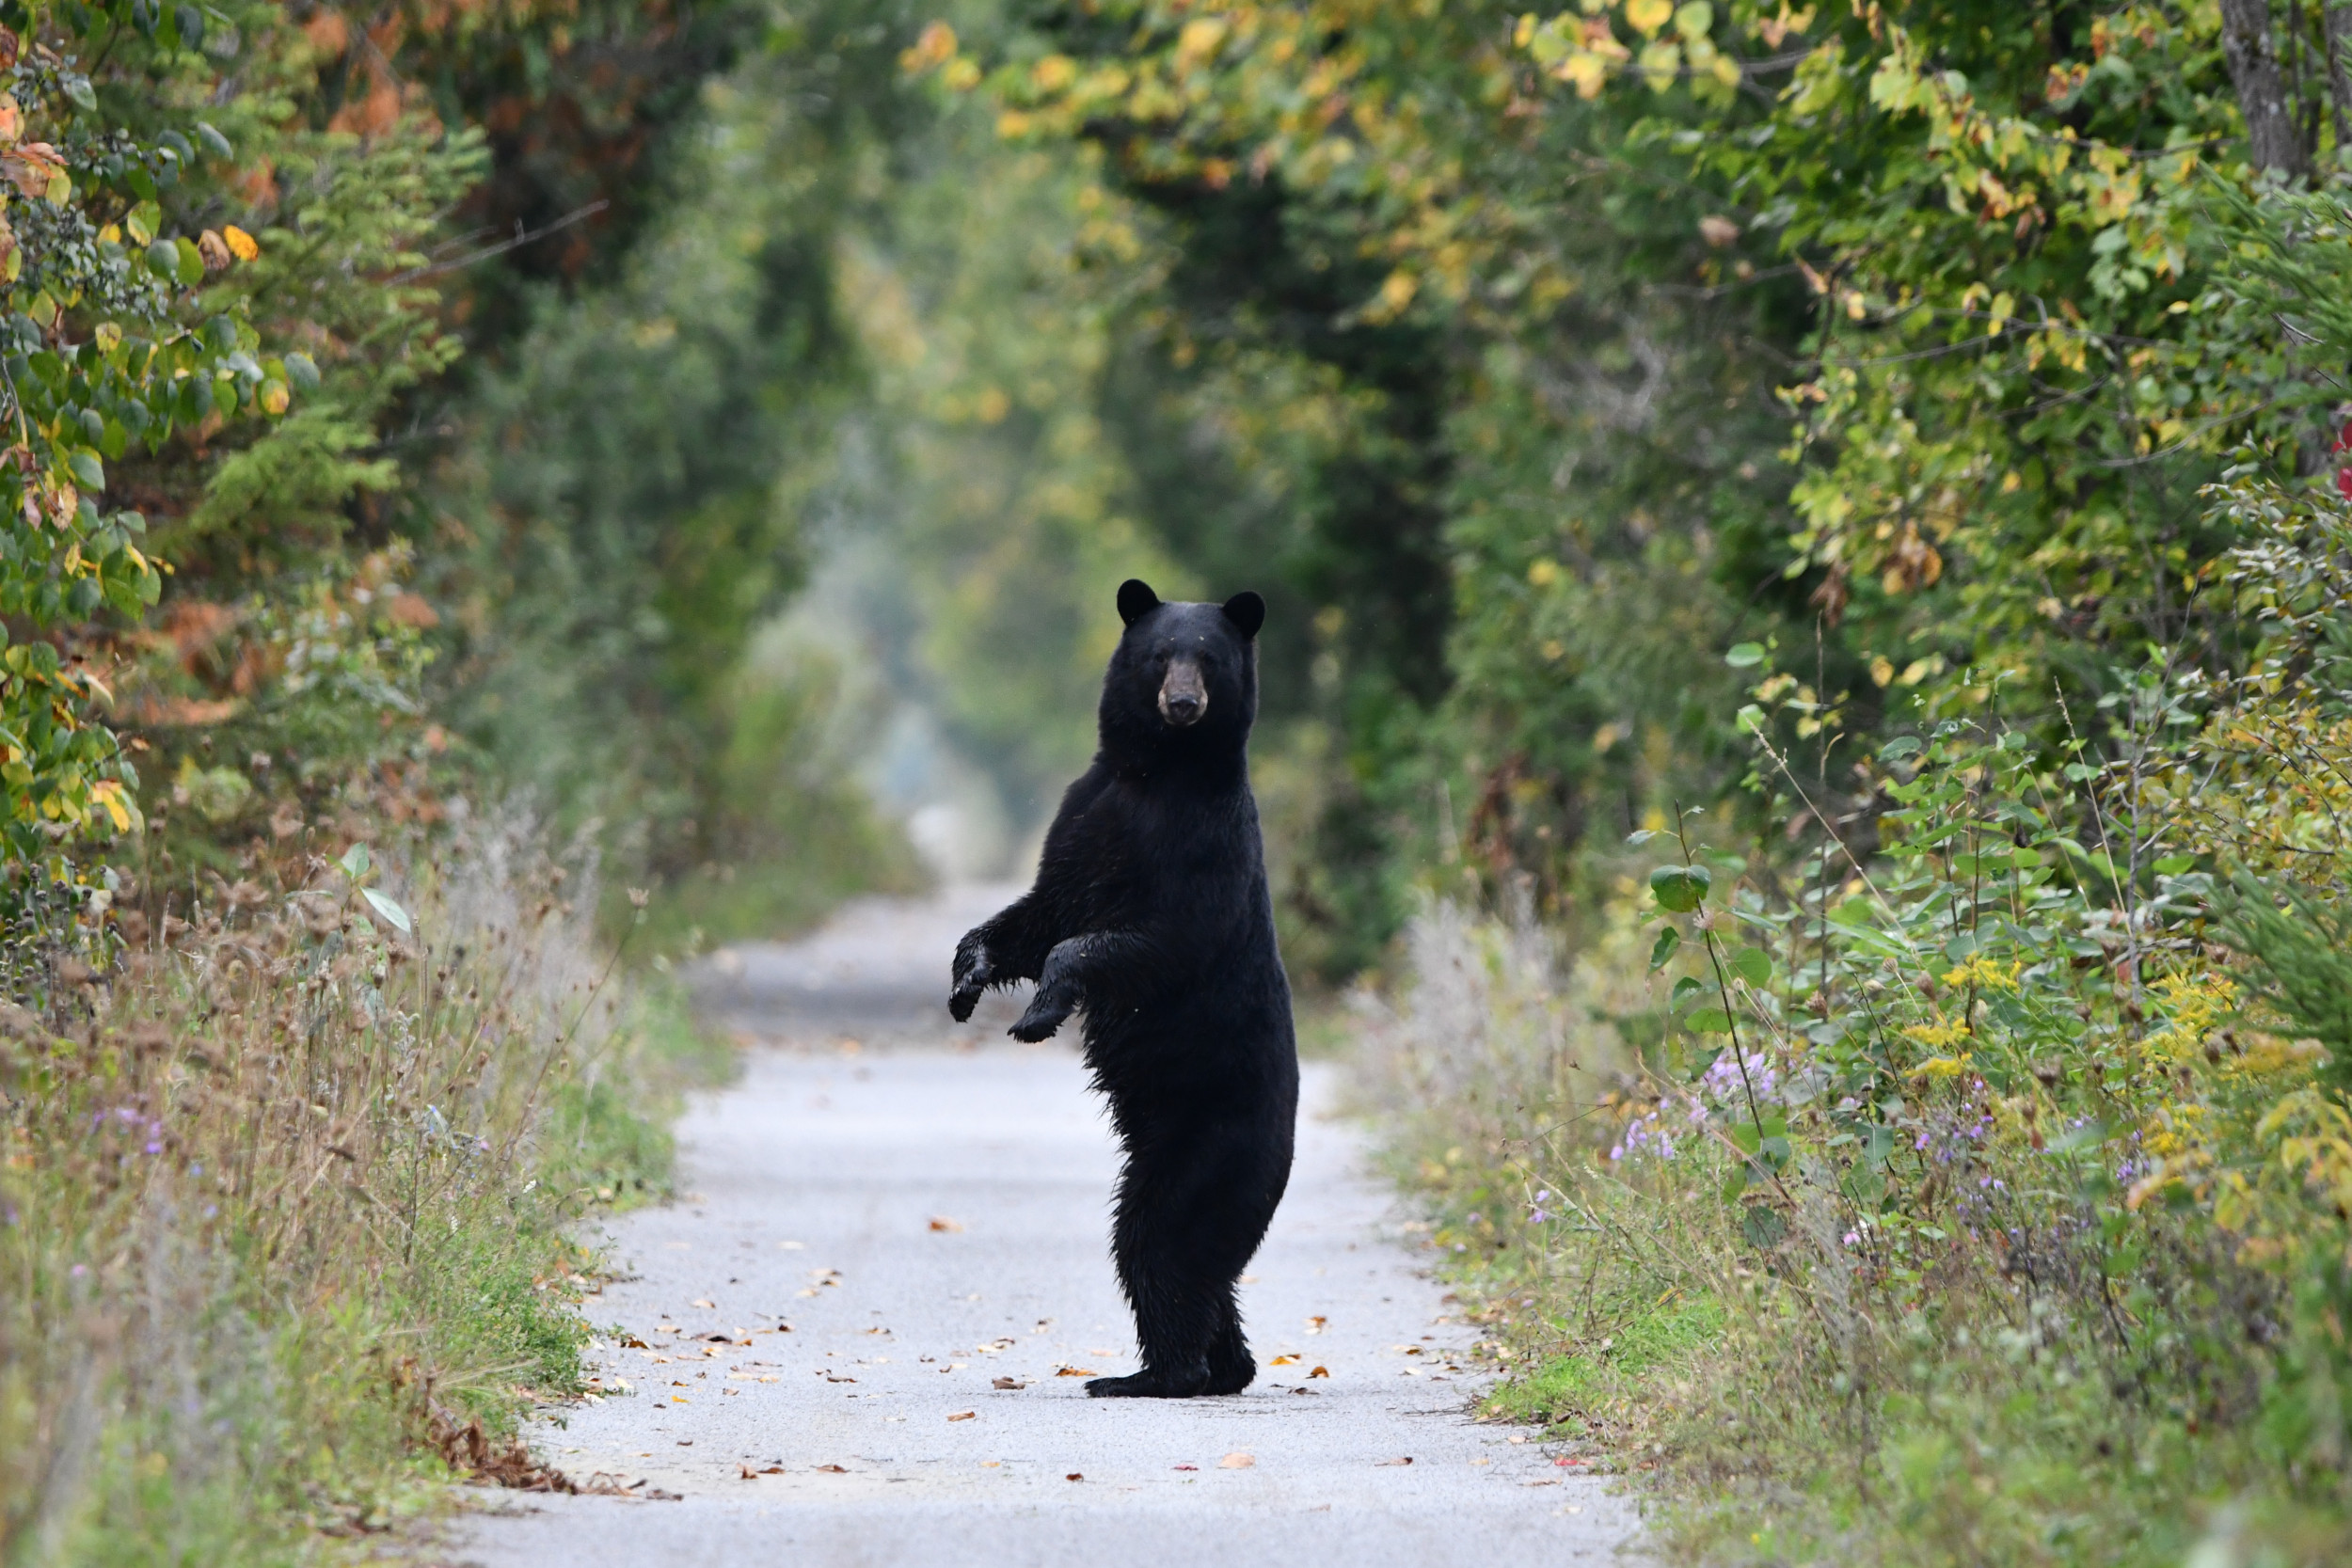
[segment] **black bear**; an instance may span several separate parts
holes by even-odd
[[[964,1022],[984,990],[1033,978],[1039,989],[1010,1034],[1041,1041],[1082,1007],[1085,1061],[1107,1101],[1126,1160],[1116,1196],[1113,1252],[1136,1321],[1143,1368],[1136,1375],[1089,1381],[1093,1397],[1183,1397],[1240,1392],[1256,1371],[1240,1323],[1234,1285],[1265,1233],[1291,1173],[1298,1077],[1289,990],[1279,957],[1246,751],[1257,706],[1256,637],[1266,610],[1254,592],[1217,604],[1161,602],[1144,582],[1130,579],[1117,593],[1125,630],[1104,677],[1094,762],[1062,797],[1031,891],[963,938],[954,957],[950,1012]]]

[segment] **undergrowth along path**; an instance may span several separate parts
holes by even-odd
[[[1469,1411],[1483,1383],[1463,1354],[1473,1338],[1419,1267],[1387,1189],[1369,1177],[1359,1131],[1333,1117],[1334,1069],[1310,1063],[1294,1182],[1243,1292],[1261,1380],[1240,1396],[1185,1402],[1088,1401],[1081,1374],[1133,1370],[1130,1325],[1106,1257],[1106,1211],[1117,1150],[1073,1049],[1003,1042],[1007,1000],[959,1030],[939,1005],[953,937],[999,900],[994,889],[861,907],[804,943],[737,951],[711,1002],[764,1039],[737,1086],[695,1104],[679,1128],[688,1199],[611,1221],[607,1238],[626,1275],[591,1304],[601,1378],[630,1392],[590,1402],[532,1433],[539,1452],[581,1482],[599,1475],[652,1500],[604,1496],[502,1497],[461,1525],[459,1560],[493,1568],[545,1564],[1080,1564],[1278,1560],[1296,1565],[1613,1562],[1638,1528],[1632,1501]]]

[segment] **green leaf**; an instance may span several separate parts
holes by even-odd
[[[366,875],[370,868],[372,862],[368,847],[364,842],[354,842],[340,860],[339,864],[348,877],[355,880]]]
[[[93,493],[103,492],[105,483],[103,467],[97,454],[86,449],[76,449],[68,459],[68,467],[77,484],[86,491]]]
[[[1695,910],[1703,903],[1711,885],[1711,875],[1704,865],[1693,864],[1689,866],[1667,865],[1659,867],[1650,874],[1650,885],[1660,906],[1672,912],[1686,912]]]
[[[299,352],[286,354],[283,362],[288,380],[296,387],[308,391],[316,389],[320,384],[320,373],[315,363],[309,355]]]
[[[1742,1153],[1754,1156],[1761,1146],[1761,1134],[1753,1123],[1739,1123],[1730,1128],[1728,1134],[1734,1144]]]
[[[1721,1196],[1725,1202],[1736,1201],[1744,1192],[1748,1183],[1748,1172],[1743,1164],[1728,1176],[1721,1188]]]
[[[1658,830],[1645,828],[1637,830],[1628,835],[1625,841],[1628,846],[1638,847],[1658,836]]]
[[[201,252],[194,241],[182,236],[174,242],[177,258],[176,278],[183,287],[194,288],[201,283],[205,275],[205,268]]]
[[[363,897],[376,913],[404,934],[408,934],[413,930],[411,918],[402,906],[387,895],[373,888],[362,888],[361,893]]]
[[[1670,1011],[1677,1011],[1692,998],[1704,992],[1708,988],[1704,982],[1693,976],[1684,976],[1677,981],[1671,993]]]
[[[158,279],[167,282],[176,281],[180,266],[180,256],[177,246],[167,240],[157,240],[147,248],[145,259],[149,271]]]
[[[1662,968],[1674,956],[1680,944],[1680,933],[1675,926],[1668,925],[1661,929],[1653,946],[1648,962],[1648,970],[1653,973]]]
[[[1752,986],[1761,988],[1767,985],[1772,978],[1772,967],[1771,957],[1763,949],[1751,946],[1741,950],[1731,958],[1728,966],[1733,973]]]
[[[1741,1230],[1746,1239],[1759,1250],[1769,1250],[1777,1245],[1788,1234],[1789,1225],[1780,1211],[1766,1204],[1746,1206],[1741,1212]]]
[[[2160,859],[2154,863],[2153,869],[2157,875],[2169,877],[2178,876],[2191,869],[2196,863],[2196,856],[2189,854],[2177,854]]]
[[[1732,668],[1749,668],[1762,663],[1768,655],[1762,644],[1748,641],[1733,646],[1724,656],[1724,662]]]
[[[224,160],[233,159],[234,153],[232,145],[223,134],[208,122],[200,120],[196,122],[197,138],[208,153],[216,158]]]
[[[1883,744],[1879,750],[1877,754],[1880,760],[1890,762],[1915,755],[1921,749],[1921,741],[1915,736],[1905,736],[1896,737]]]
[[[1721,1007],[1708,1007],[1694,1012],[1684,1022],[1691,1031],[1701,1034],[1724,1034],[1730,1032],[1732,1021],[1728,1013]]]

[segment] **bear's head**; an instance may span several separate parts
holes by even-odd
[[[1104,749],[1147,758],[1239,753],[1254,722],[1258,697],[1255,639],[1266,613],[1259,594],[1246,591],[1222,603],[1162,602],[1146,583],[1131,578],[1119,588],[1118,606],[1125,629],[1106,673],[1099,717]]]

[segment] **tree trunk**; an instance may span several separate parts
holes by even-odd
[[[2281,74],[2267,0],[2219,0],[2225,57],[2248,130],[2251,160],[2257,168],[2296,175],[2308,172],[2307,157],[2288,101]]]
[[[2323,34],[2334,122],[2335,138],[2339,155],[2352,144],[2352,0],[2333,0],[2325,8]]]

